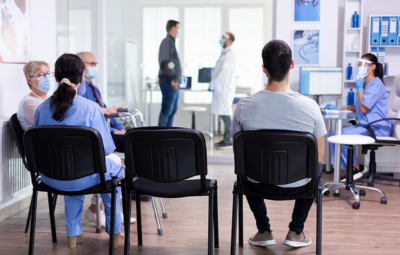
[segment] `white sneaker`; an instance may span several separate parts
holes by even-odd
[[[93,212],[89,209],[88,209],[85,215],[85,218],[90,221],[96,224],[97,224],[97,220],[96,213]],[[102,209],[100,212],[100,224],[102,228],[105,228],[105,213]]]
[[[353,176],[353,181],[357,180],[361,178],[362,178],[362,177],[364,173],[368,173],[368,167],[366,166],[364,166],[364,168],[362,172],[356,172]],[[344,182],[342,183],[346,182],[346,178],[343,179],[339,182]]]
[[[130,224],[132,224],[136,222],[136,219],[132,217],[130,219]],[[124,216],[121,210],[121,215],[122,223],[124,223]]]

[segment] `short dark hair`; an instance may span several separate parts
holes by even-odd
[[[229,32],[226,32],[226,33],[229,37],[230,41],[231,39],[233,43],[235,41],[235,37],[233,33]]]
[[[272,40],[265,45],[262,51],[262,55],[264,67],[267,69],[270,82],[271,81],[276,81],[278,82],[283,81],[290,69],[292,61],[292,52],[290,48],[284,41],[280,40]]]
[[[167,32],[169,32],[172,27],[176,27],[177,24],[181,24],[177,21],[173,20],[168,20],[166,27]]]

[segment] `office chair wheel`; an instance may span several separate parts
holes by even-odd
[[[334,193],[334,197],[339,197],[340,195],[339,191],[338,193]]]
[[[360,190],[359,193],[360,196],[365,196],[366,195],[366,191],[364,190]]]
[[[325,196],[329,196],[330,192],[329,190],[326,191],[322,194]]]
[[[367,186],[372,187],[374,187],[374,184],[372,183],[367,183]]]
[[[360,207],[360,203],[358,202],[354,202],[352,205],[353,209],[359,209]]]
[[[382,197],[381,200],[381,204],[387,204],[387,198],[386,197]]]

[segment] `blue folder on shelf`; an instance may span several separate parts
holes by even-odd
[[[378,57],[378,48],[376,47],[371,47],[371,54],[376,55],[374,56]]]
[[[398,17],[398,45],[400,45],[400,17]]]
[[[379,47],[378,54],[377,59],[378,57],[378,62],[381,63],[385,63],[385,48],[383,47]]]
[[[389,29],[389,17],[381,17],[381,45],[388,45]]]
[[[381,17],[378,17],[374,16],[376,17],[371,17],[371,32],[370,30],[371,36],[370,41],[370,45],[380,45],[380,30],[381,26],[380,25],[381,21]]]
[[[398,17],[389,17],[389,30],[388,45],[397,45],[398,29]]]

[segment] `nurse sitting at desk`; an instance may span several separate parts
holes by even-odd
[[[359,124],[352,126],[343,128],[342,135],[361,135],[370,136],[369,132],[363,126],[371,122],[382,119],[387,118],[387,99],[385,87],[383,80],[383,68],[381,63],[379,63],[376,56],[372,54],[364,54],[360,60],[359,58],[358,73],[356,81],[357,92],[354,106],[347,106],[347,109],[356,112],[356,116]],[[382,121],[371,125],[371,127],[377,136],[390,136],[391,128],[391,121]],[[347,160],[347,152],[348,146],[342,145],[341,160],[341,168],[345,168]],[[359,164],[354,150],[354,171],[361,172],[364,170],[364,166]],[[331,144],[332,159],[334,158],[335,152],[335,145]],[[331,135],[335,135],[337,131],[333,131]],[[361,178],[362,174],[355,176],[356,177]]]

